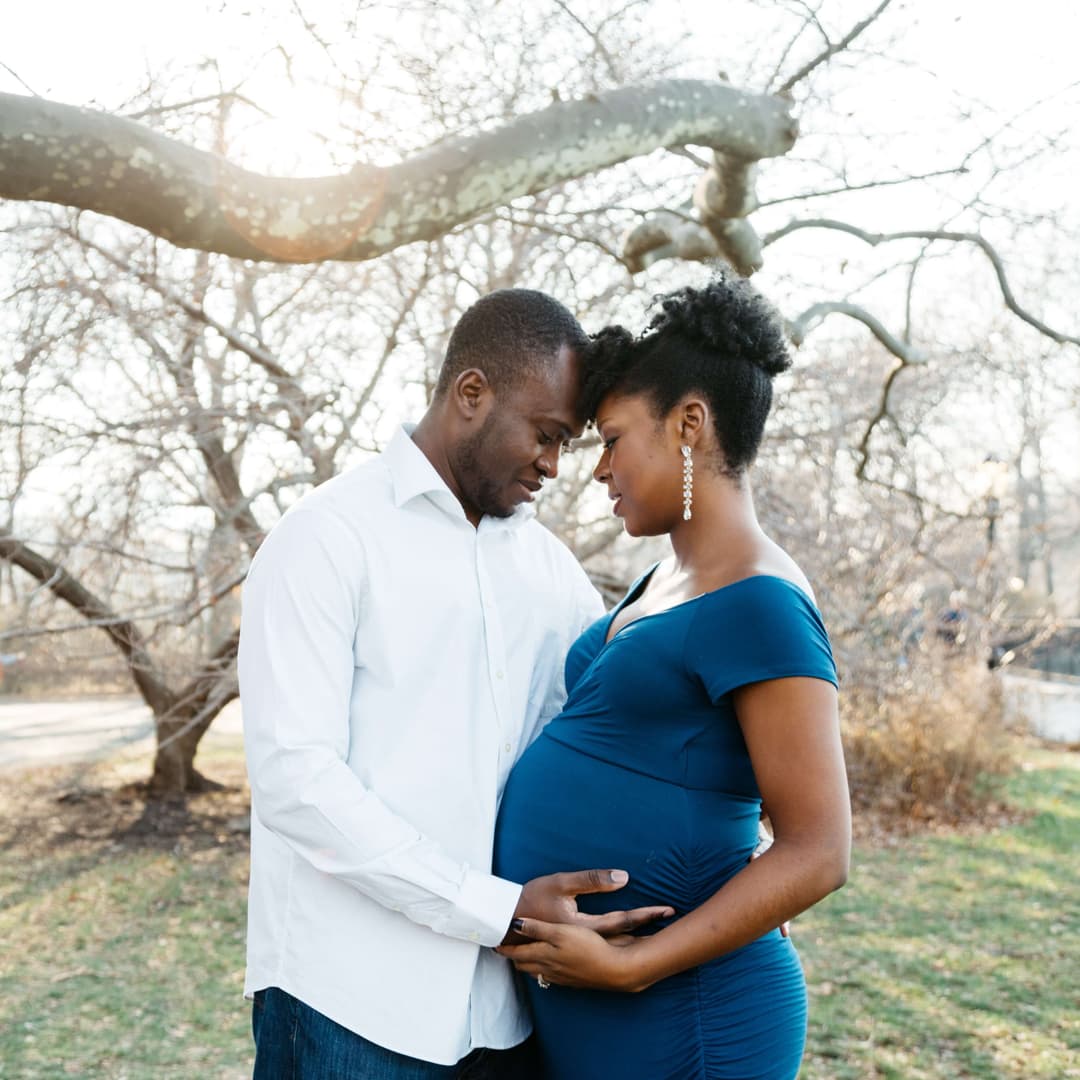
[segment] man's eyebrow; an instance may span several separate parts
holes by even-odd
[[[573,438],[573,430],[563,421],[551,416],[544,416],[540,422],[554,426],[565,440],[569,440]]]

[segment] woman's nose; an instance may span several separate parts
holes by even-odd
[[[598,463],[594,470],[593,475],[594,480],[602,483],[606,481],[609,474],[608,459],[608,452],[605,448]]]

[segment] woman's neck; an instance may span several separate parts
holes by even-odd
[[[768,542],[758,522],[748,478],[744,474],[737,482],[725,477],[710,478],[695,485],[691,519],[679,523],[669,534],[675,558],[675,570],[704,580],[725,576],[725,570],[756,561]]]

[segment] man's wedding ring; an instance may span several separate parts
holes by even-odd
[[[536,980],[539,988],[545,990],[549,988],[552,984],[541,974],[537,974]]]

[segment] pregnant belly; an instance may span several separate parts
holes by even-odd
[[[502,800],[495,842],[495,873],[518,883],[549,873],[596,868],[625,869],[631,877],[628,886],[616,892],[580,897],[581,909],[592,913],[655,904],[672,904],[680,916],[705,901],[747,861],[757,841],[758,802],[716,792],[685,788],[588,756],[543,734],[526,752],[512,772]]]

